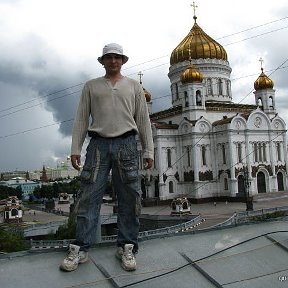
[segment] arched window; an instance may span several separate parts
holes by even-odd
[[[202,99],[201,92],[202,91],[198,90],[196,92],[196,104],[197,106],[201,106],[202,104]]]
[[[168,167],[172,167],[171,154],[171,149],[167,149],[167,163]]]
[[[191,166],[191,158],[189,145],[187,148],[186,146],[187,156],[187,161],[188,167]]]
[[[210,78],[208,79],[207,80],[207,93],[208,95],[212,95],[212,82]]]
[[[202,157],[202,165],[206,165],[206,147],[204,145],[201,147]]]
[[[274,109],[274,101],[272,96],[269,97],[269,98],[271,105],[270,103],[270,108],[273,109]]]
[[[243,175],[239,175],[238,178],[238,191],[237,195],[238,197],[242,197],[245,196],[245,184],[244,177]]]
[[[226,153],[225,144],[222,144],[222,154],[223,164],[226,164]]]
[[[262,100],[262,99],[260,96],[258,99],[257,97],[257,101],[256,105],[260,107],[261,109],[263,107]]]
[[[278,191],[283,191],[284,189],[284,183],[283,174],[280,172],[278,172],[277,175]]]
[[[186,202],[184,202],[183,205],[182,205],[184,210],[187,210],[188,208],[188,203]]]
[[[218,79],[218,87],[219,95],[222,95],[223,94],[222,83],[222,79]]]
[[[228,190],[228,179],[226,178],[224,178],[224,190]]]
[[[173,181],[169,181],[169,193],[174,193]]]
[[[241,163],[242,163],[242,148],[241,143],[239,143],[237,144],[238,156],[238,162]]]
[[[266,193],[266,179],[265,175],[261,170],[259,173],[258,171],[257,178],[257,187],[258,193]]]
[[[184,91],[184,97],[185,103],[185,107],[189,107],[189,102],[188,95],[187,91]]]
[[[11,216],[17,216],[18,214],[18,210],[16,209],[12,209],[11,212]]]

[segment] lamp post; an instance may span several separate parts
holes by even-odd
[[[253,211],[253,197],[250,197],[249,194],[249,190],[250,184],[249,179],[248,168],[246,165],[244,168],[244,181],[245,193],[246,207],[246,211]]]

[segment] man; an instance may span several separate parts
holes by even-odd
[[[70,271],[77,269],[79,263],[85,263],[88,259],[88,249],[95,241],[98,220],[102,201],[109,172],[112,168],[112,181],[114,190],[117,196],[118,204],[118,218],[117,222],[118,228],[116,257],[120,259],[125,270],[132,271],[136,269],[135,255],[138,250],[139,217],[141,210],[141,201],[138,174],[137,142],[134,135],[138,134],[142,144],[144,165],[145,169],[151,169],[153,162],[153,144],[151,126],[146,102],[142,86],[135,80],[125,77],[121,73],[121,67],[128,61],[128,57],[124,55],[122,47],[115,43],[104,45],[102,56],[97,59],[104,67],[106,72],[105,76],[94,79],[85,83],[78,108],[74,124],[72,136],[71,161],[74,168],[80,171],[80,156],[83,143],[87,133],[91,138],[87,148],[85,162],[80,176],[81,180],[81,186],[78,198],[77,209],[76,242],[70,245],[68,254],[59,267],[63,270]],[[89,118],[91,122],[89,127]]]

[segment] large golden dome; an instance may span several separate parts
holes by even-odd
[[[261,73],[257,79],[254,83],[254,88],[257,92],[257,90],[268,89],[273,89],[274,85],[273,81],[263,72],[263,68],[261,68],[262,72]]]
[[[208,35],[200,28],[196,22],[197,17],[194,16],[195,23],[189,33],[182,41],[173,51],[170,58],[170,65],[176,64],[183,61],[191,59],[201,59],[199,58],[207,59],[205,58],[216,59],[227,60],[227,54],[225,50],[218,42],[213,39]]]

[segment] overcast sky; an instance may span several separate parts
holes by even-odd
[[[170,86],[168,75],[170,55],[173,50],[189,32],[194,23],[191,5],[193,1],[151,0],[113,0],[107,1],[85,0],[0,0],[0,154],[0,171],[41,169],[43,165],[54,167],[70,154],[71,129],[83,83],[89,79],[104,75],[104,71],[96,58],[101,55],[103,46],[108,43],[116,42],[122,45],[130,60],[122,68],[123,75],[139,80],[138,72],[142,70],[144,87],[152,94],[153,113],[171,107]],[[209,35],[223,45],[226,50],[232,71],[231,77],[233,102],[238,103],[254,104],[253,84],[261,72],[259,58],[264,58],[263,68],[266,74],[273,80],[276,91],[276,106],[279,114],[288,124],[288,79],[287,74],[288,60],[288,8],[287,1],[249,0],[236,1],[226,0],[200,0],[195,2],[198,7],[196,11],[198,25]]]

